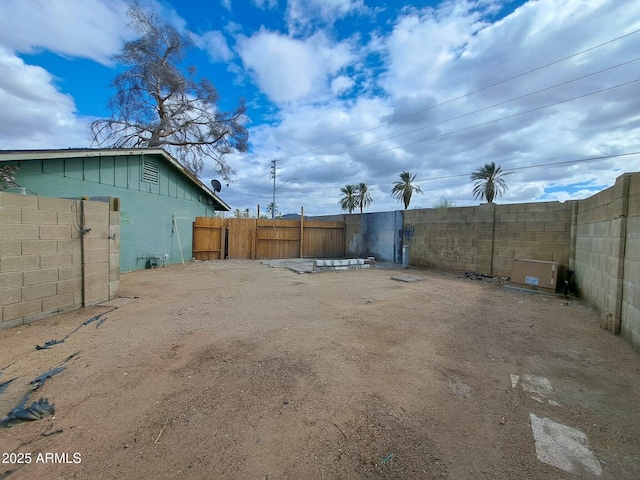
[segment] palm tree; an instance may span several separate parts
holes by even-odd
[[[360,208],[360,213],[363,214],[363,209],[369,206],[373,201],[367,185],[364,183],[359,183],[356,189],[357,195],[356,200],[357,198],[357,204]]]
[[[340,192],[345,195],[338,202],[342,209],[347,211],[350,215],[358,205],[358,186],[351,184],[341,187]]]
[[[485,199],[487,203],[493,203],[494,199],[508,189],[506,183],[502,177],[514,172],[504,173],[499,165],[496,167],[494,161],[478,169],[471,174],[471,181],[475,181],[473,192],[475,198]]]
[[[403,171],[400,175],[400,181],[396,182],[392,190],[392,196],[396,197],[399,202],[403,202],[405,211],[407,209],[410,203],[413,192],[419,193],[423,193],[420,187],[412,183],[418,174],[412,174],[408,171]]]
[[[270,202],[267,206],[266,208],[267,212],[271,214],[271,219],[275,218],[275,216],[279,215],[278,206],[278,205],[273,202]]]

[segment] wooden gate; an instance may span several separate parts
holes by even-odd
[[[224,258],[225,246],[226,224],[226,219],[210,217],[196,217],[193,227],[193,244],[192,248],[194,258],[200,260],[207,260],[220,259]]]
[[[335,258],[345,256],[345,224],[341,222],[324,222],[260,219],[238,219],[234,218],[224,219],[208,217],[196,217],[193,227],[193,255],[197,260],[228,259],[292,258],[313,257]]]

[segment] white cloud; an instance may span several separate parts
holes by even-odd
[[[379,29],[368,44],[359,45],[347,66],[353,68],[362,60],[361,52],[381,52],[385,62],[383,76],[373,77],[367,91],[358,90],[361,80],[351,83],[344,70],[332,76],[297,62],[308,75],[304,89],[298,85],[281,86],[283,94],[260,79],[259,84],[273,99],[287,97],[286,88],[294,89],[286,100],[299,100],[295,106],[280,105],[279,123],[262,129],[253,139],[257,154],[262,146],[279,146],[280,152],[269,151],[270,158],[280,154],[285,174],[313,183],[319,195],[312,200],[319,213],[335,212],[341,184],[363,180],[375,188],[374,210],[390,210],[398,207],[387,194],[398,173],[405,168],[417,173],[426,194],[417,201],[424,206],[432,206],[443,194],[460,206],[479,203],[473,197],[469,173],[492,160],[506,169],[640,150],[640,99],[636,84],[564,103],[565,100],[637,78],[636,63],[517,100],[511,100],[635,58],[640,48],[640,34],[489,89],[449,102],[453,99],[640,28],[640,4],[632,2],[538,0],[529,2],[498,22],[490,22],[496,4],[451,0],[437,9],[405,9],[388,34]],[[506,178],[510,189],[498,201],[506,203],[578,198],[612,184],[623,171],[637,170],[638,156],[558,166],[519,170]],[[316,103],[323,95],[323,78],[329,78],[334,98],[347,88],[361,99]],[[312,202],[306,190],[286,189],[291,207]],[[376,83],[385,91],[373,99]],[[288,154],[307,152],[288,160]],[[420,112],[385,126],[387,122]],[[373,72],[371,64],[361,69]],[[554,102],[556,106],[538,109]]]
[[[332,25],[335,21],[339,19],[355,13],[362,13],[368,11],[363,0],[288,0],[286,15],[289,26],[289,30],[293,33],[306,30],[311,25],[318,23]]]
[[[640,28],[640,3],[627,0],[532,0],[500,20],[494,21],[502,0],[447,0],[435,8],[405,7],[396,15],[391,8],[374,18],[363,0],[291,0],[287,4],[273,0],[252,0],[255,6],[268,11],[263,28],[251,34],[249,24],[231,23],[221,8],[220,33],[204,22],[204,34],[194,37],[215,62],[230,62],[236,53],[243,60],[227,66],[242,81],[253,104],[260,104],[265,122],[251,125],[251,153],[228,158],[239,176],[224,193],[225,200],[238,209],[269,203],[272,185],[268,173],[269,160],[280,157],[278,184],[296,177],[277,193],[282,212],[297,211],[302,204],[307,214],[336,213],[340,186],[354,181],[368,182],[374,193],[373,211],[399,208],[388,192],[402,170],[415,172],[425,193],[414,204],[430,207],[443,196],[461,206],[477,203],[467,174],[491,160],[517,173],[506,178],[510,189],[498,202],[522,202],[585,197],[612,183],[624,171],[637,170],[638,156],[538,168],[522,167],[640,150],[640,100],[638,83],[564,103],[559,102],[638,78],[638,62],[536,94],[529,94],[635,58],[640,50],[640,33],[491,88],[484,88]],[[86,146],[85,120],[75,110],[74,98],[60,92],[57,79],[41,67],[29,65],[15,54],[48,50],[70,58],[83,57],[105,64],[118,49],[128,21],[125,1],[69,0],[65,2],[0,0],[0,142],[3,148],[41,148]],[[157,12],[184,32],[187,26],[170,2],[150,0]],[[352,32],[344,34],[348,22],[335,23],[341,19],[351,21]],[[226,39],[236,39],[233,52]],[[185,4],[172,1],[182,13]],[[250,89],[251,78],[259,92]],[[230,7],[239,4],[220,0]],[[266,106],[263,94],[271,100]]]
[[[352,61],[351,46],[347,43],[333,43],[321,32],[305,40],[298,40],[279,33],[262,29],[251,37],[239,37],[238,42],[239,52],[246,68],[253,72],[258,85],[275,103],[283,103],[297,101],[328,88],[327,81],[330,76],[338,72]]]
[[[107,65],[111,65],[110,57],[120,50],[122,38],[130,38],[135,33],[128,29],[128,2],[121,0],[106,1],[96,0],[68,0],[64,2],[3,0],[0,6],[0,103],[3,107],[0,111],[0,145],[6,149],[31,149],[89,147],[90,141],[85,127],[93,118],[77,114],[74,99],[59,90],[57,84],[59,80],[42,67],[27,64],[18,54],[49,51],[67,58],[85,58]],[[186,24],[171,7],[151,0],[144,4],[181,30],[186,32]],[[230,53],[213,34],[203,37],[208,47],[220,57]]]
[[[234,56],[233,52],[231,51],[223,34],[218,31],[210,31],[200,35],[193,34],[197,46],[206,51],[213,62],[229,62]]]
[[[412,10],[398,20],[387,40],[385,46],[388,62],[388,71],[383,80],[383,85],[391,95],[400,95],[409,92],[414,93],[435,88],[441,78],[442,69],[455,60],[460,51],[484,24],[480,21],[481,13],[474,9],[476,2],[449,2],[439,9]]]
[[[0,5],[0,45],[17,52],[30,53],[38,49],[46,49],[62,55],[89,58],[104,64],[110,63],[109,57],[118,51],[122,36],[126,36],[127,8],[126,2],[118,0],[107,2],[96,0],[66,0],[62,2],[42,0],[4,0]]]
[[[599,188],[597,189],[580,189],[570,193],[564,191],[551,193],[545,196],[543,200],[546,201],[556,201],[563,202],[571,200],[581,200],[592,196],[600,192],[603,189]]]
[[[342,94],[346,92],[354,86],[355,82],[352,78],[343,75],[335,78],[331,81],[331,90],[333,94],[337,96]]]
[[[72,98],[57,91],[53,84],[54,79],[48,72],[40,67],[25,64],[22,60],[0,47],[0,69],[3,73],[0,77],[0,103],[3,107],[0,111],[0,143],[4,149],[26,149],[82,147],[88,146],[87,134],[84,126],[87,122],[75,116],[75,105]]]

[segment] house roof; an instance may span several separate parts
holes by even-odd
[[[76,158],[80,157],[84,158],[108,156],[137,155],[160,155],[191,181],[199,187],[206,195],[212,199],[218,210],[226,211],[230,211],[231,207],[219,197],[194,174],[181,164],[171,155],[162,148],[139,148],[137,149],[72,149],[50,150],[0,150],[0,162],[38,160],[43,160],[65,158]]]

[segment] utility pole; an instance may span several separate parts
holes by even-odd
[[[277,164],[276,166],[277,159],[273,159],[271,162],[271,166],[270,173],[273,179],[273,188],[272,203],[271,207],[272,211],[271,214],[271,218],[274,219],[275,217],[275,202],[276,180],[276,174]]]

